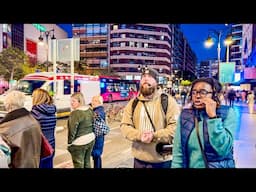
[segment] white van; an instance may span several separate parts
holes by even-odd
[[[0,117],[2,117],[7,113],[4,109],[3,103],[5,96],[9,91],[15,89],[24,92],[27,98],[25,103],[25,107],[30,111],[32,107],[32,98],[31,96],[33,91],[37,88],[41,88],[47,90],[52,96],[53,92],[54,78],[54,73],[50,72],[43,72],[39,73],[35,73],[27,75],[23,78],[19,80],[16,86],[9,90],[4,94],[0,96]],[[57,73],[56,78],[56,93],[54,96],[54,101],[57,108],[57,117],[69,116],[70,110],[71,85],[71,74],[65,73]],[[75,74],[74,77],[74,92],[81,92],[84,94],[87,105],[90,103],[93,96],[100,94],[100,81],[98,76],[83,75]]]

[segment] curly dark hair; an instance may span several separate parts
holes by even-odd
[[[191,93],[193,89],[195,84],[200,82],[204,82],[208,84],[212,87],[213,91],[213,100],[215,100],[216,101],[218,106],[219,106],[221,102],[218,95],[220,94],[222,90],[222,86],[220,82],[213,78],[201,78],[194,80],[192,83],[191,88],[189,94],[189,101],[193,100],[192,99],[192,95]]]

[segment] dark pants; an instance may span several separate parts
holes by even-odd
[[[94,164],[94,168],[102,168],[102,161],[101,156],[103,152],[104,142],[104,136],[99,136],[97,137],[96,137],[94,146],[92,152],[92,154],[91,154],[93,158]]]
[[[172,162],[171,160],[169,161],[158,163],[152,163],[139,160],[135,158],[134,161],[134,168],[171,168],[171,162]]]

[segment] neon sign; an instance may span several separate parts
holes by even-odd
[[[31,24],[38,30],[44,32],[46,31],[46,29],[43,25],[39,24]]]

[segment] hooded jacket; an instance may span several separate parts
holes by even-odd
[[[31,114],[35,117],[33,118],[37,119],[41,126],[41,129],[44,135],[47,139],[53,148],[54,150],[55,148],[55,136],[56,118],[56,106],[54,105],[45,104],[41,104],[39,105],[35,105],[32,107]]]

